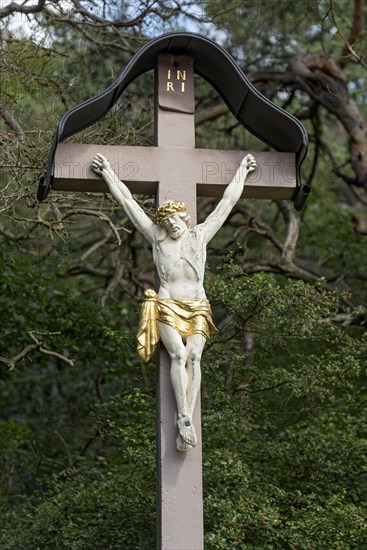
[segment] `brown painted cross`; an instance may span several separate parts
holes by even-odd
[[[170,199],[185,201],[193,223],[196,223],[196,196],[207,196],[220,197],[235,173],[240,162],[245,155],[244,151],[227,151],[195,148],[194,97],[194,70],[192,57],[160,54],[156,75],[155,147],[133,147],[123,146],[59,144],[55,155],[54,189],[68,191],[108,192],[106,184],[92,170],[91,163],[96,153],[101,153],[106,157],[117,174],[128,186],[132,193],[156,194],[158,204]],[[158,390],[158,525],[158,549],[163,550],[203,550],[203,513],[201,455],[200,399],[197,404],[194,419],[198,440],[198,446],[186,453],[178,453],[175,446],[176,434],[175,412],[176,407],[169,374],[170,361],[165,349],[161,348],[159,357]],[[250,198],[291,199],[296,187],[295,153],[256,152],[257,170],[249,175],[246,181],[243,196]]]

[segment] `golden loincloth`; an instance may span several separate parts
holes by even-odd
[[[145,299],[142,305],[141,309],[139,325],[137,337],[137,350],[140,357],[146,362],[151,358],[155,351],[160,338],[159,331],[159,321],[174,328],[184,338],[196,333],[202,334],[207,339],[217,331],[213,323],[210,304],[207,299],[190,299],[192,298],[163,299],[159,298],[155,291],[150,289],[145,292]]]

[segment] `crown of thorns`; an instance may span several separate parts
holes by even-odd
[[[158,208],[155,215],[155,218],[158,224],[159,224],[166,218],[177,212],[186,212],[186,207],[184,202],[172,200],[165,203]]]

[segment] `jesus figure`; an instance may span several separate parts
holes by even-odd
[[[145,290],[145,300],[142,307],[138,338],[138,354],[147,362],[155,351],[158,341],[161,340],[171,359],[170,375],[177,406],[177,421],[178,433],[176,444],[178,451],[186,451],[197,445],[197,437],[192,420],[195,405],[201,382],[201,357],[206,341],[216,330],[212,320],[210,304],[206,297],[203,283],[206,258],[206,246],[221,227],[242,194],[247,175],[256,168],[256,161],[252,155],[245,156],[231,182],[226,188],[222,198],[216,207],[203,223],[196,225],[193,229],[189,228],[190,217],[183,202],[173,200],[166,202],[159,207],[155,215],[156,224],[150,219],[135,200],[127,187],[117,176],[104,156],[97,153],[92,165],[95,172],[103,177],[115,199],[119,202],[132,223],[152,245],[154,263],[158,272],[160,283],[158,294],[153,290]]]

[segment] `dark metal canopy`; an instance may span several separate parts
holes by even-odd
[[[136,53],[114,83],[104,91],[67,111],[60,120],[49,152],[46,176],[40,179],[37,198],[42,201],[47,197],[53,178],[55,152],[59,142],[90,126],[102,118],[115,103],[130,83],[142,74],[155,68],[158,55],[162,53],[170,53],[176,55],[189,55],[194,57],[194,70],[214,87],[221,96],[232,113],[245,128],[276,151],[295,153],[296,159],[297,186],[293,198],[296,209],[301,209],[310,190],[307,186],[301,186],[300,177],[300,167],[307,153],[308,137],[305,128],[296,118],[267,99],[253,86],[233,59],[222,47],[205,37],[198,34],[178,32],[165,34],[149,42]]]

